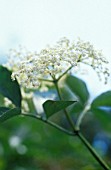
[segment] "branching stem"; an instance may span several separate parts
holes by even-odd
[[[79,129],[79,127],[83,118],[86,113],[86,109],[90,109],[89,108],[85,108],[85,109],[81,114],[77,122],[76,126],[74,126],[74,124],[70,116],[67,112],[68,111],[64,110],[66,117],[73,130],[74,134],[76,134],[76,135],[86,147],[94,157],[101,166],[102,168],[103,166],[104,170],[111,170],[109,167],[104,161],[97,153],[90,144],[84,137],[80,132]],[[61,94],[60,93],[58,84],[58,80],[54,81],[55,86],[58,93],[59,99],[62,100]]]
[[[58,81],[70,70],[71,70],[73,66],[72,65],[60,76],[59,77],[57,80]]]
[[[67,130],[56,124],[55,123],[50,121],[51,120],[44,119],[41,117],[37,115],[28,114],[24,113],[21,114],[24,116],[31,117],[39,120],[47,124],[48,124],[53,127],[59,130],[60,131],[61,131],[71,136],[77,135],[76,134],[72,132]]]
[[[72,128],[75,134],[75,128],[73,122],[71,118],[67,112],[65,108],[64,111],[64,112],[67,119]],[[58,81],[55,81],[55,85],[58,95],[59,99],[62,100],[62,99],[58,85]]]
[[[76,123],[75,128],[78,132],[80,130],[80,126],[84,117],[89,109],[90,109],[90,105],[87,104],[86,106],[79,116]]]

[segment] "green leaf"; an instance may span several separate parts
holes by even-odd
[[[94,99],[91,105],[91,110],[99,121],[102,126],[105,130],[110,131],[111,127],[111,91],[106,91],[108,92],[105,92],[100,95]]]
[[[77,100],[77,97],[75,97],[71,90],[67,87],[64,81],[60,81],[59,83],[59,87],[62,100],[69,101]]]
[[[84,108],[83,105],[82,106],[80,102],[76,102],[75,105],[74,104],[70,111],[71,114],[80,114]]]
[[[4,99],[3,95],[0,94],[0,106],[3,106],[4,104]]]
[[[0,116],[5,112],[9,110],[10,110],[10,108],[2,107],[0,107]]]
[[[13,102],[14,105],[15,103],[15,106],[20,107],[21,107],[21,97],[22,99],[20,89],[18,82],[15,80],[16,81],[12,81],[11,76],[12,73],[6,68],[2,66],[0,66],[0,93],[5,97],[6,97]]]
[[[94,108],[95,108],[103,106],[107,107],[111,107],[111,91],[106,91],[108,92],[103,93],[100,95],[95,99],[93,101],[91,105],[92,110]]]
[[[105,130],[110,132],[111,130],[111,109],[108,110],[106,109],[107,110],[103,109],[105,110],[98,108],[96,108],[92,110],[93,113],[96,117],[104,129]]]
[[[6,121],[6,120],[11,118],[20,114],[21,112],[20,108],[15,108],[11,109],[3,107],[0,107],[0,122],[2,122]]]
[[[43,105],[44,110],[47,116],[48,117],[49,117],[58,112],[66,108],[76,102],[77,101],[57,101],[47,100]]]
[[[72,94],[73,92],[75,96],[76,94],[76,96],[80,102],[84,105],[85,105],[89,97],[89,93],[86,85],[84,81],[74,76],[70,76],[72,75],[68,76],[67,76],[65,80],[66,85],[67,85],[72,92]]]

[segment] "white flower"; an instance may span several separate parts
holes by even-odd
[[[29,52],[15,51],[17,50],[12,51],[13,55],[16,60],[12,62],[11,60],[11,66],[14,71],[12,75],[12,79],[13,79],[17,78],[20,83],[27,87],[38,87],[40,84],[40,80],[41,78],[45,78],[49,79],[56,78],[65,72],[69,67],[74,66],[74,67],[79,65],[79,63],[84,63],[89,65],[94,69],[95,69],[100,78],[101,74],[105,74],[105,77],[109,76],[109,73],[107,68],[105,68],[105,64],[108,64],[107,60],[103,57],[101,51],[98,51],[94,49],[93,45],[92,45],[88,42],[84,42],[79,39],[75,42],[71,42],[66,38],[65,37],[58,41],[57,44],[52,47],[50,47],[50,46],[46,48],[41,50],[40,53],[32,52],[34,53]]]

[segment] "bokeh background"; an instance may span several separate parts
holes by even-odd
[[[67,37],[71,40],[75,40],[79,37],[85,41],[89,41],[98,49],[102,49],[104,55],[111,63],[111,37],[110,33],[111,29],[111,0],[88,0],[84,1],[80,0],[9,0],[11,1],[4,0],[0,0],[0,63],[6,63],[9,49],[16,48],[21,45],[32,51],[39,51],[48,44],[53,44],[62,37]],[[77,138],[73,138],[65,135],[55,129],[35,120],[28,118],[19,117],[8,121],[1,125],[0,126],[0,170],[36,170],[34,169],[42,170],[72,170],[74,169],[79,170],[97,170],[101,169],[98,164],[86,149]],[[97,150],[109,164],[111,161],[111,143],[110,134],[107,135],[98,123],[95,124],[95,118],[88,118],[87,123],[83,125],[85,130],[83,132],[89,141]],[[92,99],[102,92],[110,89],[111,85],[110,80],[107,85],[106,85],[98,80],[92,70],[88,70],[87,74],[84,75],[78,74],[86,83],[91,94],[91,99]],[[0,95],[0,103],[2,106],[2,98]]]

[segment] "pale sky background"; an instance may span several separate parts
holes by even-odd
[[[76,40],[79,37],[85,41],[90,41],[97,49],[101,49],[106,57],[111,61],[111,0],[0,0],[0,59],[7,53],[10,48],[17,48],[20,44],[26,47],[30,50],[38,51],[43,48],[48,44],[53,44],[61,38],[65,36],[72,40]],[[89,73],[89,85],[93,92],[97,94],[110,88],[110,85],[105,86],[97,81],[95,84],[95,77],[91,76],[92,73]],[[85,79],[87,80],[87,76]]]

